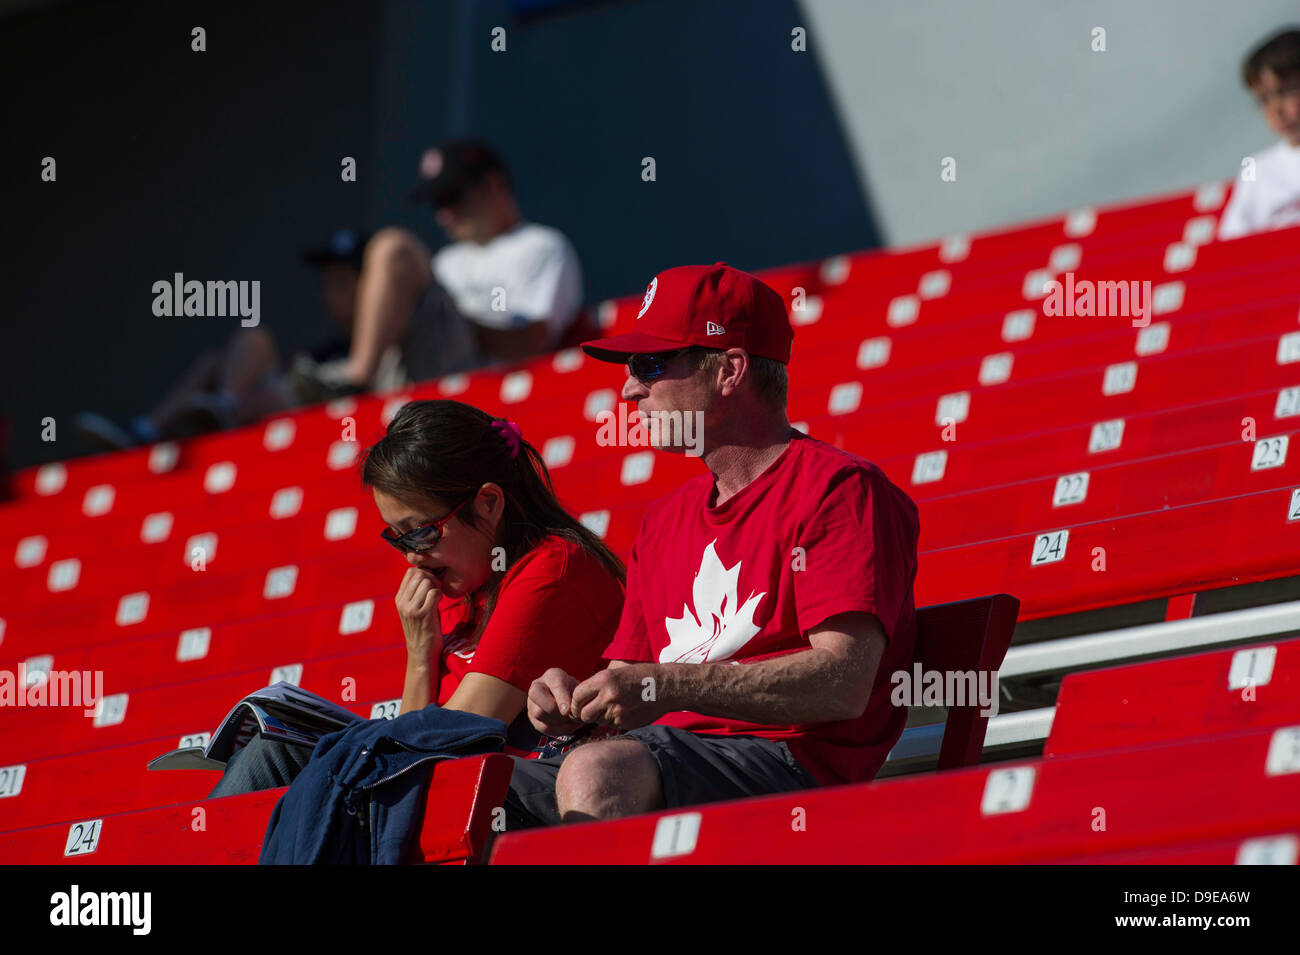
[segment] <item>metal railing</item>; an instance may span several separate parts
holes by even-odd
[[[1300,600],[1180,620],[1157,623],[1010,648],[999,672],[999,682],[1052,677],[1119,664],[1181,656],[1198,651],[1300,635]],[[988,720],[984,748],[985,757],[995,757],[1000,750],[1014,750],[1047,740],[1055,713],[1055,706],[995,715]],[[907,728],[890,753],[881,776],[895,775],[926,767],[938,758],[944,723]]]

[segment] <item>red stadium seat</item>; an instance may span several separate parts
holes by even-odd
[[[967,673],[993,673],[1000,668],[1013,634],[1020,602],[1009,594],[998,594],[950,604],[921,608],[916,614],[917,640],[914,662],[925,671]],[[948,707],[947,718],[937,768],[944,770],[974,765],[980,761],[988,715],[981,715],[981,705],[976,699],[963,704],[953,701]]]

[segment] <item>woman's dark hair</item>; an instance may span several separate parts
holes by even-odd
[[[1247,88],[1252,87],[1259,81],[1264,70],[1272,70],[1281,80],[1300,73],[1300,30],[1293,28],[1275,34],[1250,53],[1243,64],[1243,79]]]
[[[596,535],[566,511],[557,500],[548,471],[540,454],[528,441],[519,439],[516,454],[512,452],[514,434],[505,429],[505,422],[473,406],[452,400],[425,400],[406,403],[390,421],[385,436],[364,452],[358,466],[363,484],[403,501],[436,498],[452,506],[471,499],[486,482],[500,485],[504,495],[504,509],[497,544],[504,549],[506,571],[548,536],[554,535],[576,543],[600,561],[621,583],[627,582],[623,563]],[[484,611],[473,627],[473,638],[476,642],[495,604],[502,572],[494,573],[486,587]],[[477,519],[471,509],[463,509],[452,520],[475,526]]]

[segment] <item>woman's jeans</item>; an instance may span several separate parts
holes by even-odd
[[[314,748],[303,745],[270,740],[259,735],[252,738],[249,743],[234,753],[226,766],[223,776],[210,793],[208,798],[213,798],[289,786],[310,759]]]

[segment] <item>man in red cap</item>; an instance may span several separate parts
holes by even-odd
[[[907,710],[890,705],[890,674],[910,665],[915,640],[914,587],[919,529],[917,507],[875,464],[793,430],[786,416],[787,371],[793,334],[782,298],[755,277],[722,264],[669,269],[649,283],[634,332],[582,345],[592,357],[629,366],[621,396],[644,414],[702,414],[702,459],[708,471],[647,508],[631,554],[622,620],[605,654],[610,666],[582,682],[556,668],[530,687],[528,712],[536,728],[553,736],[593,726],[622,733],[574,747],[562,757],[516,762],[506,807],[506,829],[627,815],[673,807],[873,778],[903,730]]]

